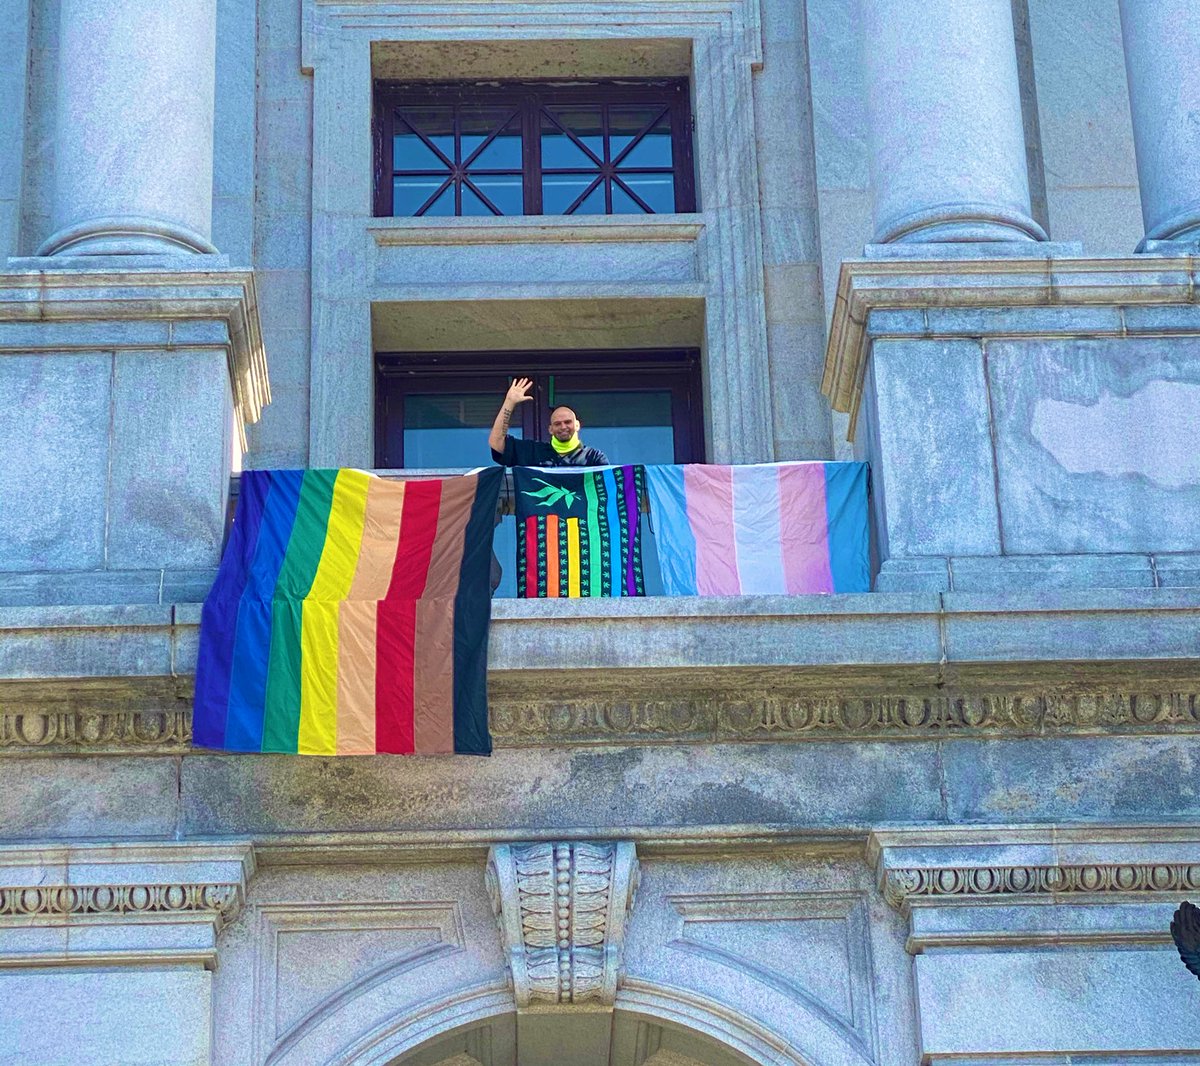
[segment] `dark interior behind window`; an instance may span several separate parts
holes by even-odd
[[[687,80],[680,79],[628,79],[617,82],[409,83],[375,82],[376,215],[427,217],[562,214],[579,215],[690,212],[696,210]]]
[[[423,468],[471,467],[491,462],[486,438],[509,383],[515,375],[534,379],[533,400],[518,407],[511,432],[527,438],[545,439],[551,409],[561,403],[575,409],[583,425],[582,439],[606,452],[613,463],[680,463],[704,461],[702,404],[699,353],[694,350],[593,351],[378,354],[376,361],[376,466],[382,468]]]

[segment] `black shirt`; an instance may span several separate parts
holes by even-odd
[[[504,452],[491,451],[495,462],[507,467],[518,466],[549,467],[580,466],[601,466],[610,465],[607,457],[599,450],[582,444],[570,453],[560,454],[547,442],[519,439],[506,434]]]

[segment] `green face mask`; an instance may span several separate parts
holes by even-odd
[[[581,446],[578,433],[575,433],[568,441],[564,442],[559,441],[556,437],[551,436],[550,443],[557,454],[563,455],[571,453]]]

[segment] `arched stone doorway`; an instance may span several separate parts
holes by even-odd
[[[442,1034],[391,1060],[388,1066],[598,1066],[757,1066],[759,1061],[699,1031],[644,1014],[619,1009],[609,1013],[585,1013],[522,1017],[507,1013]]]

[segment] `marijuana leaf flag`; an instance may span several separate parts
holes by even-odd
[[[644,467],[624,466],[578,471],[517,467],[513,471],[516,494],[518,597],[644,596],[639,529],[639,500],[644,492]]]

